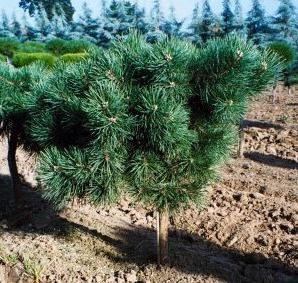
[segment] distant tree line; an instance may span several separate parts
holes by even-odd
[[[117,0],[101,0],[101,12],[99,17],[95,17],[85,1],[83,5],[81,14],[77,20],[73,19],[74,10],[70,0],[20,0],[20,7],[29,12],[30,16],[35,18],[34,25],[24,15],[21,23],[14,14],[9,18],[3,9],[0,24],[0,37],[15,37],[21,41],[46,41],[54,38],[73,39],[86,39],[103,47],[108,47],[111,41],[119,37],[127,36],[130,29],[136,29],[147,36],[148,41],[155,41],[165,35],[186,38],[199,45],[211,38],[224,36],[232,32],[240,34],[254,41],[255,44],[262,46],[274,41],[286,41],[298,48],[298,24],[295,6],[291,0],[279,0],[279,6],[274,16],[268,16],[260,0],[252,0],[251,8],[246,17],[242,14],[241,0],[222,0],[223,9],[221,15],[217,15],[213,12],[208,0],[204,0],[201,8],[198,3],[194,6],[190,21],[183,19],[178,19],[175,12],[175,8],[171,6],[166,16],[161,9],[160,0],[153,0],[153,7],[149,14],[144,8],[139,6],[137,1]]]

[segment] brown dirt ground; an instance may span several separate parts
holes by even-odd
[[[103,208],[93,207],[87,204],[75,202],[61,213],[55,213],[49,204],[42,200],[35,187],[34,176],[34,160],[19,149],[18,156],[19,168],[24,180],[25,205],[23,209],[16,211],[11,197],[9,175],[5,158],[7,147],[4,139],[0,146],[0,283],[21,282],[112,282],[273,282],[298,282],[298,94],[298,89],[289,96],[282,93],[279,103],[272,104],[267,93],[253,102],[244,124],[245,130],[245,153],[244,158],[233,157],[221,170],[221,178],[218,183],[210,187],[210,194],[205,208],[200,209],[192,207],[171,217],[170,248],[171,261],[169,266],[158,269],[155,264],[155,214],[153,210],[131,202],[126,198],[113,207]]]

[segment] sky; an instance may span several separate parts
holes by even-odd
[[[172,3],[175,8],[177,16],[180,18],[189,18],[192,12],[192,10],[196,2],[199,2],[199,4],[202,4],[203,0],[161,0],[162,5],[165,15],[168,10],[168,8]],[[14,11],[19,17],[24,13],[18,6],[19,0],[0,0],[0,10],[5,10],[8,14],[12,14]],[[279,0],[260,0],[266,9],[269,14],[273,14],[276,10]],[[101,0],[85,0],[94,13],[94,15],[100,15],[100,6]],[[220,14],[222,7],[222,0],[209,0],[213,10],[218,14]],[[76,10],[75,18],[79,13],[84,0],[72,0],[73,5]],[[245,13],[250,9],[252,0],[242,0],[243,13]],[[147,10],[151,8],[152,0],[139,0],[139,3],[147,8]],[[292,0],[294,4],[298,7],[298,0]]]

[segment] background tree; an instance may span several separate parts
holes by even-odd
[[[15,13],[13,13],[12,18],[11,24],[10,26],[10,30],[13,35],[20,40],[22,36],[22,30],[21,25],[16,16]]]
[[[86,2],[84,2],[82,8],[82,14],[79,18],[79,20],[77,24],[76,25],[76,31],[82,35],[84,36],[84,38],[91,40],[89,41],[97,42],[99,37],[99,30],[100,26],[98,20],[92,16],[92,12],[90,8],[88,6]]]
[[[222,28],[223,32],[225,35],[235,30],[235,16],[232,11],[231,6],[230,0],[224,0],[223,3],[223,11],[221,15],[222,17]]]
[[[266,43],[267,38],[269,30],[269,26],[265,15],[265,11],[261,4],[259,0],[253,0],[252,3],[252,7],[250,11],[249,10],[248,15],[246,19],[247,33],[248,38],[253,40],[254,43],[258,45],[262,45]]]
[[[2,10],[1,16],[0,27],[0,36],[7,37],[12,36],[11,32],[10,31],[10,26],[9,19],[5,11],[6,10]]]
[[[70,0],[49,0],[51,1],[45,0],[20,0],[19,5],[20,7],[29,12],[30,16],[32,16],[37,12],[44,9],[46,12],[48,19],[51,21],[55,14],[61,15],[59,13],[63,12],[63,16],[65,15],[66,20],[70,22],[72,21],[75,10],[72,5]]]
[[[220,27],[216,18],[211,9],[211,7],[208,0],[204,0],[202,11],[201,21],[199,26],[200,36],[203,42],[205,42],[209,39],[213,37],[220,32]]]
[[[179,21],[176,16],[174,6],[170,6],[170,9],[168,18],[164,20],[165,21],[161,24],[160,28],[165,34],[169,36],[173,36],[180,37],[182,34],[181,29],[184,22],[184,20]]]
[[[188,31],[185,36],[189,39],[195,44],[196,44],[200,43],[201,39],[199,34],[200,32],[199,28],[200,20],[199,8],[199,4],[198,1],[195,5],[193,10],[192,13],[191,21],[188,27]]]
[[[273,17],[273,21],[274,35],[275,40],[285,40],[292,44],[297,42],[298,36],[298,29],[297,24],[298,20],[295,6],[292,2],[291,0],[279,0],[280,3],[276,13],[276,16]]]
[[[243,16],[242,6],[241,5],[240,0],[235,0],[235,8],[234,12],[235,18],[235,30],[238,34],[243,35],[245,35],[245,26]]]

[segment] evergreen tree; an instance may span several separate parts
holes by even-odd
[[[273,25],[275,33],[274,36],[276,41],[277,40],[284,40],[288,41],[292,43],[296,43],[298,38],[298,20],[295,6],[292,2],[291,0],[279,0],[280,3],[275,17],[273,19]]]
[[[269,26],[265,15],[265,11],[261,4],[259,0],[253,0],[252,3],[252,7],[248,14],[246,21],[247,31],[248,38],[253,40],[254,43],[258,45],[264,45],[268,38],[269,28]]]
[[[209,39],[217,36],[221,34],[221,29],[219,19],[214,15],[212,11],[208,0],[204,0],[202,11],[202,15],[200,24],[199,26],[200,36],[203,42],[205,42]]]
[[[86,2],[84,2],[82,8],[82,15],[81,15],[77,24],[77,30],[81,35],[83,37],[90,40],[95,42],[98,40],[99,36],[99,24],[98,19],[94,18],[93,18],[91,9],[88,6]]]
[[[161,8],[160,0],[153,0],[153,6],[151,12],[152,30],[159,30],[161,25],[162,25],[164,18]]]
[[[222,17],[222,28],[223,32],[225,35],[235,30],[235,16],[232,11],[231,6],[230,0],[224,0],[223,3],[223,11],[221,15]]]
[[[37,33],[36,29],[31,25],[30,24],[27,19],[26,15],[24,14],[22,18],[22,37],[24,41],[31,41],[36,39]]]
[[[185,34],[187,35],[184,35],[189,39],[195,44],[196,44],[200,43],[201,39],[199,33],[200,33],[199,28],[200,21],[199,10],[199,6],[198,2],[197,2],[194,7],[190,24],[188,27],[189,32]]]
[[[68,36],[70,29],[69,22],[68,24],[66,13],[65,15],[64,11],[61,6],[57,5],[54,13],[51,19],[51,25],[52,35],[59,38],[66,39],[68,38]]]
[[[6,10],[2,10],[0,26],[0,36],[4,37],[8,37],[12,36],[11,32],[10,31],[10,26],[8,17],[5,11]]]
[[[264,90],[274,78],[277,62],[276,58],[271,52],[258,50],[251,44],[235,36],[213,40],[201,48],[196,48],[191,44],[174,38],[161,41],[153,45],[146,43],[140,35],[133,34],[123,41],[113,44],[111,48],[94,54],[82,63],[69,66],[57,66],[52,73],[43,75],[39,83],[37,77],[31,90],[32,75],[27,75],[18,79],[17,85],[11,82],[10,71],[0,65],[0,78],[5,81],[4,87],[0,84],[1,121],[6,125],[17,125],[21,129],[15,132],[14,141],[27,145],[32,150],[39,149],[38,160],[38,177],[43,187],[44,196],[60,208],[66,205],[73,197],[86,198],[97,204],[104,204],[117,200],[124,188],[137,200],[154,206],[158,212],[159,226],[159,263],[165,263],[168,256],[168,221],[169,213],[193,203],[200,205],[204,199],[206,187],[216,177],[217,167],[226,160],[234,144],[237,133],[235,125],[243,116],[250,98]],[[17,123],[9,123],[14,115],[18,116]],[[30,69],[32,73],[40,75],[43,71]],[[9,147],[15,149],[16,143]]]
[[[68,21],[66,22],[71,22],[73,18],[73,15],[75,11],[71,3],[71,0],[20,0],[19,2],[19,6],[24,9],[24,10],[29,12],[30,16],[32,16],[37,12],[41,10],[45,10],[46,13],[49,20],[53,20],[51,19],[56,15],[62,15]]]
[[[102,17],[101,19],[102,23],[100,28],[99,41],[99,45],[104,47],[108,47],[111,41],[115,40],[115,39],[127,36],[131,29],[137,29],[141,32],[145,33],[148,29],[147,23],[145,22],[144,11],[140,10],[136,3],[132,4],[131,2],[127,1],[112,0],[108,8],[102,13]],[[105,0],[102,4],[105,5]],[[105,8],[103,6],[102,10]]]
[[[49,21],[47,17],[46,12],[44,9],[40,9],[37,16],[35,18],[36,26],[38,31],[37,34],[37,39],[41,41],[43,41],[51,34],[52,30],[51,22]]]
[[[10,26],[10,30],[12,34],[20,40],[22,36],[22,29],[21,25],[16,16],[14,12],[12,16],[12,21]]]
[[[234,13],[235,17],[235,30],[238,34],[243,35],[245,34],[245,28],[243,16],[242,7],[240,3],[240,0],[235,0],[235,9]]]
[[[181,30],[184,20],[180,21],[177,19],[174,6],[170,6],[170,10],[169,17],[166,19],[164,21],[161,25],[160,28],[165,34],[169,36],[173,36],[180,37],[181,35]]]

